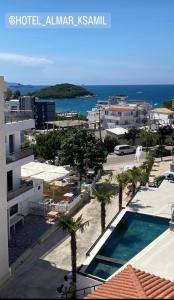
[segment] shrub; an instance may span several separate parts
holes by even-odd
[[[21,144],[21,149],[24,149],[29,147],[30,146],[30,142],[28,140],[24,140]]]
[[[153,150],[154,156],[159,158],[160,157],[170,156],[171,155],[171,151],[167,149],[163,146],[160,146],[158,147]]]

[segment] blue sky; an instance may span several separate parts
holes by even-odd
[[[163,84],[174,83],[174,0],[6,0],[0,2],[0,72],[8,82],[18,82],[26,84],[52,84],[66,82],[78,84]],[[12,12],[102,12],[111,14],[111,28],[103,29],[10,29],[5,26],[5,14]]]

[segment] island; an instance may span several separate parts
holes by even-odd
[[[84,88],[84,87],[66,83],[62,83],[64,84],[55,84],[57,85],[47,87],[29,94],[29,95],[40,98],[44,99],[54,98],[52,99],[67,98],[90,97],[95,95]]]

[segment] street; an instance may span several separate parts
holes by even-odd
[[[121,171],[124,166],[131,164],[136,164],[137,166],[137,162],[135,162],[135,154],[123,155],[124,156],[117,155],[114,153],[110,154],[109,154],[107,158],[107,162],[103,165],[104,169],[104,170],[108,171],[110,170],[117,171]],[[144,161],[145,159],[146,153],[144,152],[142,152],[140,159],[140,163]]]

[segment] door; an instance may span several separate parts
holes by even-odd
[[[13,190],[13,171],[11,170],[12,171],[8,171],[7,174],[7,191],[9,191]]]
[[[14,152],[14,135],[9,135],[9,154],[13,154]]]

